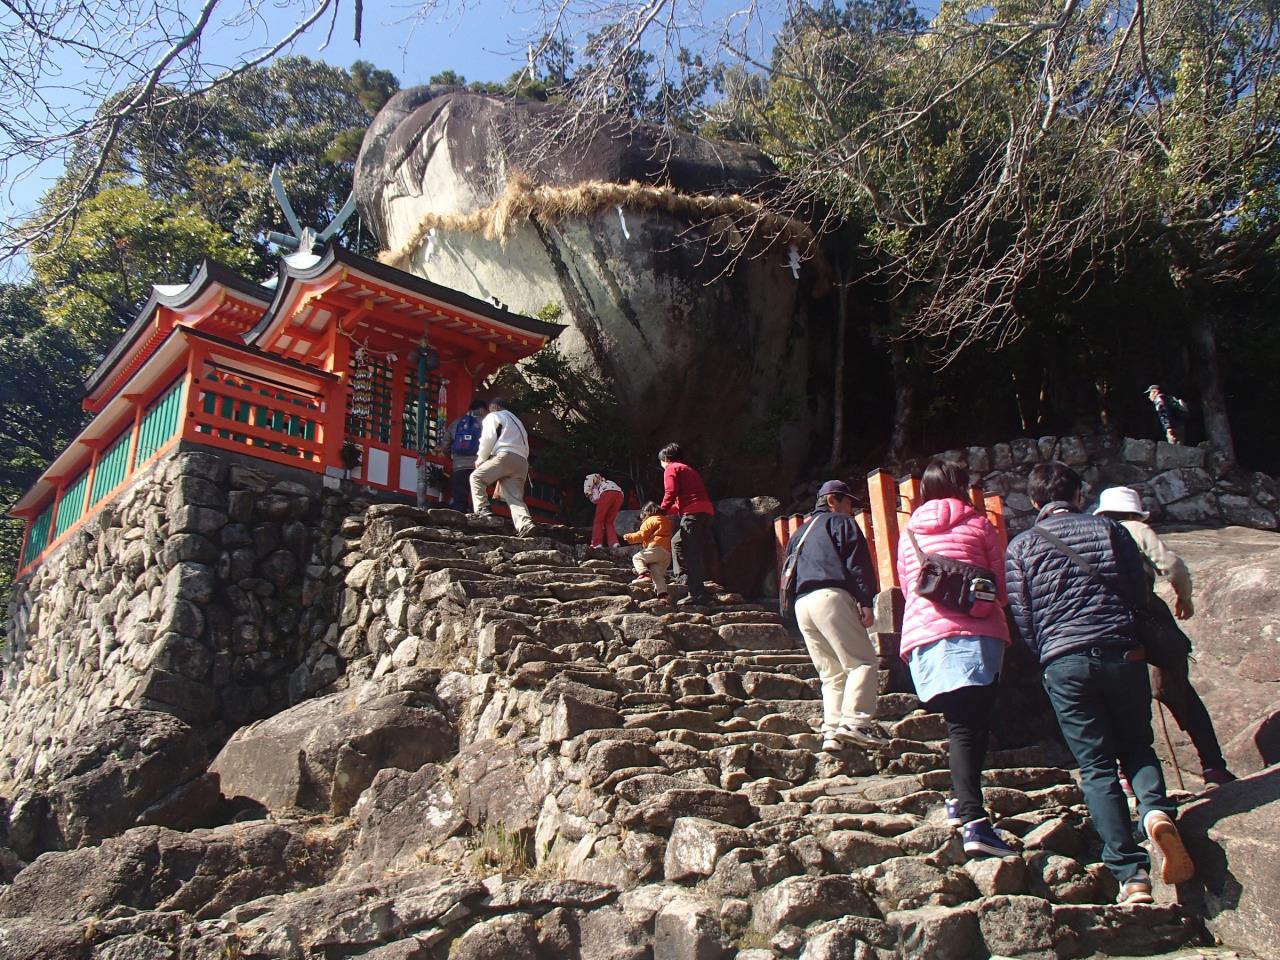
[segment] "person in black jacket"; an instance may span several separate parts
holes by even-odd
[[[813,515],[789,538],[787,555],[796,554],[794,614],[822,685],[824,751],[837,751],[847,743],[865,747],[883,747],[888,741],[875,727],[878,660],[866,628],[872,624],[876,580],[867,545],[852,515],[854,500],[848,486],[839,480],[823,483]]]
[[[1083,513],[1082,478],[1063,463],[1054,462],[1035,466],[1029,478],[1027,494],[1040,512],[1035,526],[1014,539],[1007,551],[1007,580],[1010,608],[1018,635],[1041,660],[1044,685],[1063,734],[1079,766],[1082,790],[1103,846],[1103,859],[1121,884],[1120,903],[1152,903],[1149,856],[1135,841],[1128,805],[1117,775],[1117,761],[1124,768],[1137,798],[1142,829],[1162,854],[1162,878],[1167,884],[1188,881],[1195,871],[1172,818],[1176,809],[1166,794],[1161,767],[1153,748],[1150,687],[1144,655],[1134,627],[1134,609],[1142,606],[1149,588],[1141,555],[1129,532],[1108,518]]]

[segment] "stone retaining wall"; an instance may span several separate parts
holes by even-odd
[[[160,710],[189,722],[215,746],[240,725],[271,714],[337,679],[342,671],[339,655],[324,641],[334,641],[336,594],[328,589],[328,565],[322,560],[340,520],[336,495],[322,493],[293,470],[287,480],[232,457],[185,449],[154,465],[14,586],[9,613],[12,630],[0,672],[0,784],[24,781],[41,770],[50,756],[115,705]]]
[[[1233,525],[1270,530],[1280,528],[1280,484],[1267,474],[1243,471],[1226,462],[1208,445],[1193,447],[1108,435],[1076,435],[1059,437],[1021,438],[1005,443],[951,450],[938,455],[967,464],[975,483],[1004,497],[1011,532],[1029,528],[1036,514],[1026,493],[1026,480],[1034,465],[1058,458],[1082,473],[1091,503],[1105,487],[1124,485],[1138,489],[1154,521],[1201,526]],[[906,465],[924,468],[927,458]]]

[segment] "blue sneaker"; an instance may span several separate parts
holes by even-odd
[[[963,825],[961,833],[965,853],[973,857],[985,855],[996,857],[1015,855],[1015,851],[1000,838],[987,819],[983,818]]]
[[[957,798],[947,798],[944,803],[944,808],[946,820],[949,827],[956,828],[961,827],[963,822],[959,812],[960,802]]]

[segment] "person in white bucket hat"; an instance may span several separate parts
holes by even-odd
[[[1094,513],[1115,519],[1130,533],[1146,560],[1148,576],[1153,586],[1158,575],[1169,579],[1175,595],[1175,609],[1172,615],[1160,597],[1152,596],[1153,609],[1173,629],[1177,629],[1174,619],[1185,620],[1194,615],[1191,575],[1184,561],[1164,544],[1152,528],[1145,521],[1150,517],[1137,490],[1123,486],[1103,489]],[[1202,777],[1206,785],[1217,785],[1237,779],[1227,768],[1210,715],[1189,679],[1189,665],[1185,658],[1177,669],[1151,668],[1153,697],[1166,706],[1180,727],[1187,733],[1196,749],[1202,765]]]

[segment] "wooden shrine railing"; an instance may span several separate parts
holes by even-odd
[[[867,541],[880,591],[900,586],[897,576],[897,555],[900,531],[903,525],[920,503],[919,478],[913,476],[897,479],[887,471],[882,469],[870,472],[867,478],[869,509],[856,512],[855,519]],[[996,528],[1003,544],[1008,544],[1003,502],[999,495],[986,493],[976,486],[971,486],[970,499],[976,509],[983,512]],[[793,515],[779,518],[774,523],[776,547],[779,569],[789,538],[806,522],[807,516]]]

